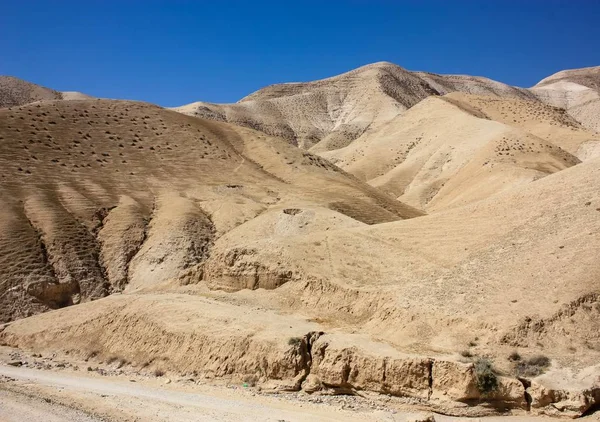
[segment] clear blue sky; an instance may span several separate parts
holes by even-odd
[[[518,86],[531,86],[542,78],[562,69],[600,65],[600,0],[535,0],[343,1],[331,0],[309,1],[245,1],[63,0],[0,0],[0,74],[12,75],[59,90],[77,90],[96,96],[144,100],[166,106],[180,105],[194,101],[232,102],[259,88],[273,83],[312,80],[338,74],[375,61],[391,61],[411,70],[480,75]]]

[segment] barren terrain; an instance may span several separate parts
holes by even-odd
[[[397,399],[369,394],[350,396],[316,396],[303,393],[287,393],[267,392],[247,384],[217,384],[196,380],[193,376],[172,378],[165,376],[155,378],[115,363],[108,365],[81,361],[67,362],[56,356],[27,356],[3,347],[0,351],[1,360],[13,362],[16,356],[24,360],[22,367],[0,365],[0,420],[8,422],[49,422],[149,421],[286,421],[290,422],[303,421],[334,421],[405,422],[423,420],[434,415]],[[548,422],[550,417],[519,416],[485,417],[470,419],[436,414],[435,420],[445,422],[497,422],[501,421]],[[598,419],[588,418],[590,422]]]
[[[532,421],[545,416],[592,417],[600,402],[600,138],[592,104],[578,95],[598,93],[598,73],[595,68],[558,73],[530,89],[516,88],[483,78],[411,72],[389,63],[376,63],[327,80],[269,86],[232,105],[198,103],[172,110],[141,102],[95,99],[58,92],[9,77],[0,82],[0,227],[0,342],[5,345],[0,388],[0,402],[11,404],[0,411],[7,421],[26,408],[34,421],[45,413],[75,420],[197,420],[198,411],[208,420],[408,420],[410,411],[437,411],[436,421],[462,417],[513,417]],[[123,415],[109,412],[124,407]]]

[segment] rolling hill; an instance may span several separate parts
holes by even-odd
[[[395,201],[344,173],[324,160],[277,140],[269,140],[262,134],[230,125],[192,118],[143,103],[101,100],[46,102],[0,111],[0,182],[3,230],[0,234],[2,279],[2,320],[7,320],[49,308],[56,308],[86,300],[102,297],[136,280],[135,269],[140,268],[142,276],[159,282],[177,275],[179,270],[201,262],[215,236],[277,204],[311,203],[342,213],[369,224],[422,215],[418,211]],[[164,253],[171,248],[183,249],[168,259]],[[159,268],[148,270],[148,262],[154,262]]]
[[[18,106],[40,101],[45,101],[83,99],[92,99],[88,95],[73,91],[63,92],[58,91],[48,88],[10,76],[0,76],[0,108]]]
[[[579,69],[567,70],[559,72],[544,79],[534,86],[531,90],[540,100],[548,104],[565,109],[572,116],[577,120],[585,127],[596,132],[600,131],[600,79],[600,67],[591,67]]]
[[[577,417],[600,405],[600,266],[600,134],[594,130],[593,101],[586,103],[578,92],[596,93],[594,69],[559,73],[528,90],[477,77],[411,72],[390,63],[377,63],[322,81],[272,85],[229,105],[197,103],[171,110],[142,102],[92,99],[65,101],[69,95],[10,79],[0,90],[6,108],[0,108],[0,321],[0,344],[42,353],[124,366],[149,378],[158,374],[251,383],[267,390],[333,394],[379,393],[446,414],[471,416],[510,411]],[[494,390],[481,387],[481,364],[493,365]]]
[[[428,96],[444,94],[455,91],[522,98],[534,97],[527,91],[483,78],[467,76],[444,76],[420,72],[411,72],[391,63],[381,62],[359,68],[341,75],[313,82],[278,84],[264,88],[246,97],[234,104],[214,104],[199,102],[175,108],[176,111],[195,116],[224,121],[260,130],[271,135],[282,137],[295,145],[318,153],[346,146],[368,129],[377,126],[390,120]]]

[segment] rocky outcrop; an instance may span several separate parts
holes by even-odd
[[[214,226],[208,215],[193,201],[175,194],[168,193],[157,197],[156,204],[146,231],[143,244],[131,260],[128,271],[128,290],[132,290],[151,287],[177,278],[194,267],[203,264],[209,254],[214,237]],[[135,230],[139,237],[139,230]]]
[[[386,356],[375,356],[365,353],[355,346],[345,347],[338,347],[326,337],[322,337],[312,347],[313,364],[311,370],[311,383],[318,381],[325,387],[342,391],[363,390],[373,391],[398,396],[405,396],[423,399],[428,399],[430,395],[430,379],[432,360],[428,358],[398,358]]]
[[[438,407],[449,402],[461,402],[474,405],[482,403],[500,404],[503,408],[526,408],[525,390],[521,382],[513,378],[498,377],[498,388],[490,394],[481,393],[477,386],[477,377],[472,363],[464,363],[448,360],[425,357],[403,356],[393,352],[380,354],[371,353],[354,345],[340,345],[339,341],[333,340],[328,336],[321,336],[312,347],[312,365],[309,376],[303,388],[308,391],[330,388],[340,392],[365,391],[373,391],[394,396],[415,398]]]
[[[600,405],[600,383],[592,387],[580,390],[572,390],[548,387],[534,381],[530,383],[526,391],[531,401],[531,410],[536,412],[550,415],[576,417],[583,415],[591,409],[596,408]]]
[[[473,363],[458,362],[449,357],[432,357],[403,354],[387,344],[357,334],[323,333],[319,324],[261,309],[255,309],[250,313],[235,305],[220,303],[203,298],[177,294],[161,295],[123,295],[110,296],[104,300],[60,310],[65,323],[56,325],[56,314],[34,315],[35,324],[26,324],[27,320],[16,321],[0,329],[0,342],[38,352],[47,350],[68,352],[69,356],[94,354],[102,358],[117,356],[144,370],[173,372],[209,378],[225,378],[235,382],[248,380],[264,389],[313,393],[358,394],[362,391],[407,398],[413,403],[447,414],[465,415],[465,408],[471,415],[513,409],[541,414],[579,416],[600,404],[600,386],[572,390],[551,388],[542,380],[527,381],[497,375],[494,390],[484,394],[478,386],[478,376]]]
[[[86,300],[93,300],[106,296],[108,292],[108,284],[105,278],[104,271],[99,261],[99,244],[93,233],[72,214],[50,193],[30,196],[24,203],[24,211],[32,227],[39,235],[40,247],[45,260],[50,264],[58,284],[50,284],[31,286],[30,293],[51,308],[58,308],[79,303]]]
[[[300,278],[294,271],[273,262],[266,264],[255,249],[240,247],[213,254],[204,268],[204,280],[210,289],[221,289],[227,291],[235,291],[243,289],[249,289],[254,290],[259,288],[274,289],[288,282]]]

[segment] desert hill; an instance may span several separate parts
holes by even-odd
[[[360,326],[378,338],[384,338],[406,352],[429,349],[431,353],[456,350],[470,341],[480,342],[525,344],[531,348],[551,346],[567,358],[569,346],[584,350],[589,349],[591,364],[598,354],[597,308],[578,305],[582,298],[595,294],[587,303],[597,303],[599,269],[595,262],[600,246],[600,195],[600,159],[594,159],[474,204],[408,220],[376,225],[353,225],[310,233],[270,232],[258,231],[254,220],[239,226],[218,240],[206,266],[209,287],[235,291],[245,288],[243,281],[244,268],[252,263],[283,262],[299,281],[290,282],[273,291],[284,303],[332,327]],[[533,326],[523,330],[522,322],[533,316],[562,328],[537,330]],[[311,209],[301,209],[295,216],[295,224],[301,225]],[[223,257],[235,252],[236,259],[232,268]],[[571,314],[560,316],[564,306],[573,306]],[[578,335],[562,337],[570,330],[578,330]],[[276,216],[265,214],[258,218],[272,220]],[[541,290],[553,293],[543,297],[538,296]],[[538,339],[544,346],[534,344]]]
[[[549,414],[580,415],[598,403],[597,364],[600,354],[597,255],[599,251],[600,160],[594,159],[478,203],[418,218],[369,226],[326,211],[320,218],[312,206],[289,209],[271,209],[229,231],[214,242],[200,276],[198,266],[168,283],[135,286],[124,294],[23,319],[4,327],[1,338],[5,343],[44,353],[57,350],[76,356],[93,356],[125,362],[143,373],[158,370],[187,374],[195,371],[210,377],[257,380],[263,387],[289,390],[372,391],[404,397],[446,413],[461,413],[456,403],[498,402],[504,408],[520,408]],[[469,356],[487,356],[501,372],[499,391],[482,397]],[[525,360],[541,354],[552,363],[547,369],[517,367],[509,358],[517,351]],[[286,277],[265,276],[265,269],[275,270]],[[547,371],[541,379],[534,378],[538,371]]]
[[[485,78],[462,75],[441,75],[424,72],[412,72],[389,62],[381,62],[362,67],[340,75],[313,82],[276,84],[259,90],[245,97],[235,104],[217,104],[198,102],[175,108],[175,110],[191,115],[228,122],[257,129],[271,135],[282,137],[292,143],[319,154],[347,146],[367,131],[376,129],[427,97],[459,92],[493,98],[538,102],[567,110],[570,116],[590,131],[598,131],[598,67],[564,71],[544,79],[531,89],[518,88]]]
[[[19,106],[39,101],[68,100],[77,99],[88,99],[93,98],[88,95],[73,91],[61,92],[48,88],[10,76],[0,76],[0,108],[8,107]]]
[[[213,240],[236,225],[261,213],[270,206],[309,204],[370,224],[416,216],[422,213],[393,200],[344,173],[323,159],[301,151],[282,141],[266,139],[264,135],[251,130],[216,122],[199,120],[143,103],[99,100],[39,103],[0,111],[0,185],[2,208],[0,248],[3,321],[49,308],[55,308],[103,296],[141,278],[158,282],[174,276],[182,269],[200,263]],[[165,253],[173,248],[180,250],[175,255]]]
[[[469,415],[516,409],[560,416],[580,416],[600,405],[600,268],[596,262],[600,249],[600,136],[573,109],[552,103],[572,95],[540,95],[561,80],[527,90],[476,77],[410,72],[389,63],[376,63],[327,80],[268,86],[232,105],[197,103],[174,110],[134,101],[37,99],[35,103],[0,109],[0,318],[0,341],[3,345],[120,365],[152,378],[157,374],[255,383],[266,389],[350,394],[383,393],[447,414]],[[480,362],[489,362],[485,376],[494,378],[494,389],[482,388]]]
[[[586,68],[561,71],[544,79],[534,86],[531,90],[540,100],[548,104],[565,109],[572,116],[585,127],[600,133],[600,67],[590,67]]]
[[[528,91],[483,78],[467,76],[444,76],[421,72],[411,72],[391,63],[381,62],[359,68],[341,75],[313,82],[277,84],[259,90],[234,104],[214,104],[199,102],[179,107],[174,109],[190,115],[230,122],[235,124],[254,128],[271,135],[279,136],[298,146],[318,153],[346,146],[368,129],[388,121],[428,96],[445,94],[453,91],[522,98],[534,98]]]
[[[545,78],[538,83],[535,87],[543,87],[557,82],[564,81],[574,83],[596,90],[600,90],[600,66],[590,67],[577,69],[563,70]]]
[[[347,147],[321,154],[347,171],[392,195],[422,209],[435,209],[469,203],[564,169],[581,161],[575,155],[584,143],[585,152],[599,144],[600,136],[582,129],[578,123],[567,117],[561,112],[537,102],[526,100],[478,96],[460,93],[454,93],[439,97],[428,98],[376,130],[369,130]]]

